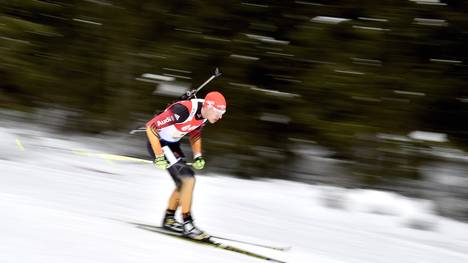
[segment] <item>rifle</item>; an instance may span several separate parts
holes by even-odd
[[[210,76],[208,80],[207,80],[202,84],[196,88],[188,91],[179,97],[176,101],[183,100],[189,100],[195,98],[197,98],[196,95],[198,91],[199,91],[210,82],[214,79],[218,77],[222,74],[219,70],[220,69],[216,68],[214,74]],[[141,132],[146,132],[146,128],[145,126],[141,126],[137,128],[130,131],[129,134],[133,134]],[[169,105],[175,102],[174,100],[172,103],[168,104]]]

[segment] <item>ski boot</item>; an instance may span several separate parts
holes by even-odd
[[[193,224],[193,220],[188,220],[183,222],[183,231],[182,233],[185,237],[197,240],[206,240],[210,238],[210,236],[205,232],[201,230]]]
[[[182,234],[183,232],[183,225],[175,219],[174,215],[166,215],[163,220],[162,224],[162,228],[166,230]]]

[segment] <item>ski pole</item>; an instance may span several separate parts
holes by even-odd
[[[112,161],[127,161],[139,163],[145,163],[152,164],[153,162],[152,160],[144,159],[133,157],[122,155],[111,154],[107,153],[93,152],[89,152],[84,150],[80,150],[76,149],[77,150],[71,150],[73,153],[78,155],[92,157],[96,157]],[[194,163],[188,162],[184,163],[190,166]]]
[[[246,244],[261,247],[275,250],[284,251],[290,250],[291,247],[285,247],[273,246],[261,244],[245,241],[233,239],[217,236],[215,236],[211,235],[211,237],[223,240]]]

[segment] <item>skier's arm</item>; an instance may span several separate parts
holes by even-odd
[[[189,133],[190,137],[190,140],[192,148],[193,156],[193,160],[192,166],[193,168],[198,170],[203,169],[205,165],[205,161],[202,155],[201,146],[201,126]]]
[[[152,149],[156,156],[161,156],[163,153],[159,140],[159,136],[157,131],[162,128],[166,127],[175,123],[174,117],[173,116],[173,112],[170,110],[168,110],[156,116],[146,124],[146,133],[149,140],[151,144]]]
[[[189,133],[189,138],[191,145],[194,159],[200,156],[202,156],[201,136],[201,127],[200,127]]]
[[[146,133],[149,140],[154,153],[155,153],[156,156],[160,156],[163,155],[163,151],[160,144],[158,134],[154,131],[152,127],[148,126],[146,130]]]

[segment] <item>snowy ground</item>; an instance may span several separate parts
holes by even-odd
[[[99,146],[76,143],[77,138],[55,137],[43,132],[0,126],[0,209],[2,213],[0,220],[0,262],[17,263],[56,263],[69,262],[90,263],[149,262],[261,262],[262,260],[165,236],[136,228],[127,222],[159,224],[174,183],[167,174],[147,164],[110,160],[103,158],[77,155],[72,149],[96,151]],[[315,262],[325,263],[350,262],[381,263],[412,262],[416,263],[439,262],[449,263],[468,262],[468,225],[433,215],[430,201],[412,200],[390,193],[365,190],[347,190],[323,186],[316,186],[277,180],[265,181],[251,181],[216,175],[198,176],[194,204],[194,216],[198,225],[208,232],[223,236],[272,245],[291,246],[291,250],[284,252],[232,243],[234,245],[289,262]]]

